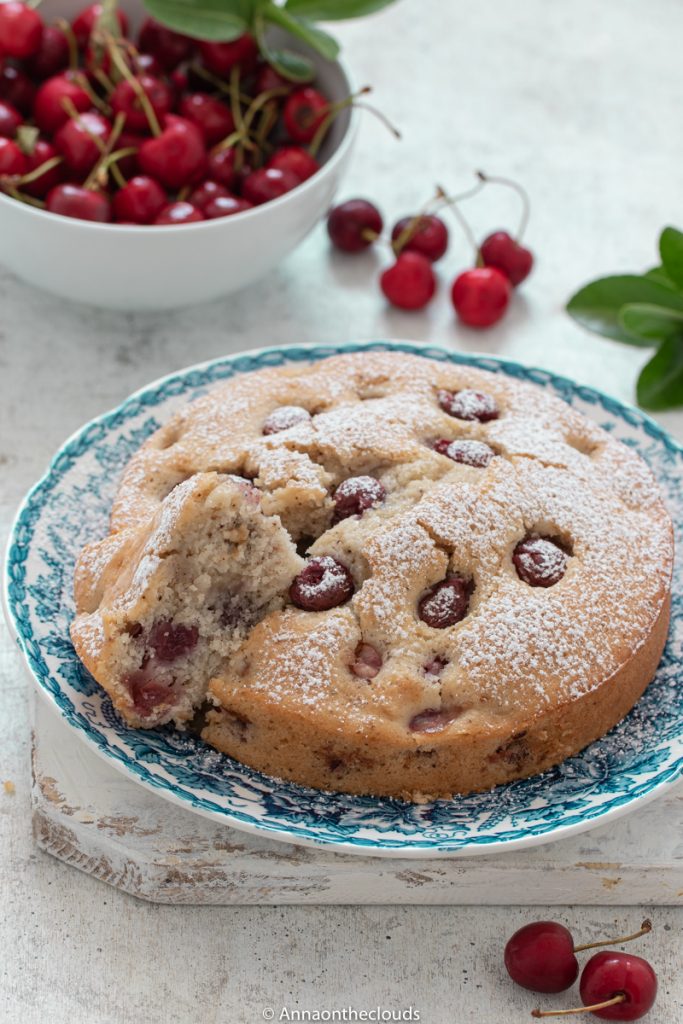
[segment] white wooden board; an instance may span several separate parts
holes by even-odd
[[[90,751],[42,700],[35,701],[33,759],[33,822],[36,841],[44,851],[128,893],[151,901],[174,904],[568,904],[683,904],[683,791],[681,787],[630,816],[568,840],[491,857],[409,861],[342,855],[256,837],[220,825],[173,805],[132,782]]]

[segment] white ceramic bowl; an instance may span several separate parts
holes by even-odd
[[[302,241],[328,208],[351,153],[357,115],[349,108],[335,120],[321,153],[323,167],[312,178],[278,199],[238,215],[182,226],[144,227],[99,224],[55,215],[19,202],[0,192],[0,263],[30,283],[62,297],[112,309],[132,311],[171,309],[215,299],[241,288],[266,274]],[[332,101],[350,94],[351,86],[342,64],[331,63],[309,52],[317,68],[317,84]],[[87,0],[45,0],[40,11],[47,22],[60,15],[70,19],[85,5]],[[145,14],[137,0],[122,0],[121,5],[135,30]],[[288,38],[288,46],[298,50],[296,43]]]

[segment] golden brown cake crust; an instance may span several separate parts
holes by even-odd
[[[541,771],[590,744],[628,713],[654,675],[667,633],[673,546],[671,523],[652,475],[638,455],[560,400],[531,385],[464,366],[393,353],[366,352],[236,376],[197,401],[150,438],[126,469],[112,513],[112,535],[95,549],[87,548],[77,574],[78,612],[73,635],[82,638],[89,622],[110,620],[110,595],[121,587],[122,562],[143,544],[139,536],[189,481],[233,474],[251,479],[260,500],[245,519],[251,538],[267,536],[269,545],[250,543],[252,583],[272,587],[263,615],[218,647],[225,655],[208,688],[213,704],[202,736],[221,751],[270,774],[324,789],[419,799],[481,789]],[[331,556],[348,568],[355,588],[350,601],[320,612],[295,607],[281,581],[299,568],[289,537],[310,557]],[[554,585],[532,586],[521,577],[512,556],[521,540],[548,537],[564,552],[563,575]],[[455,575],[468,582],[467,610],[460,622],[438,629],[420,618],[420,602],[432,586]],[[361,515],[334,521],[334,491],[344,480],[364,474],[381,481],[386,497]],[[499,416],[482,422],[453,415],[438,393],[482,392],[495,402]],[[443,453],[446,441],[482,442],[492,451],[485,466],[463,464]],[[89,635],[87,665],[107,687],[113,668],[96,636]],[[373,652],[371,670],[357,669],[360,650]],[[192,688],[192,701],[207,688],[205,678]]]

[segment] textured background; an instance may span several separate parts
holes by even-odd
[[[676,0],[573,0],[471,3],[437,0],[404,0],[384,15],[339,29],[356,81],[374,83],[376,103],[405,131],[400,145],[368,117],[343,195],[366,194],[380,201],[390,219],[410,212],[430,196],[437,180],[455,191],[469,184],[474,167],[514,176],[528,186],[535,204],[528,239],[538,256],[538,268],[502,324],[482,335],[455,326],[445,291],[425,315],[387,311],[372,282],[382,254],[351,260],[331,256],[320,228],[271,278],[226,301],[176,314],[137,316],[103,313],[40,295],[0,270],[0,530],[4,536],[15,506],[65,435],[152,378],[189,363],[261,344],[397,336],[517,358],[562,372],[628,400],[643,353],[582,334],[561,311],[575,286],[601,272],[635,269],[654,263],[656,232],[680,210],[680,48],[683,8]],[[502,975],[500,950],[507,934],[540,911],[482,908],[170,908],[139,904],[33,850],[30,836],[27,689],[3,626],[0,635],[0,778],[16,782],[15,796],[0,795],[0,1021],[27,1024],[144,1024],[261,1021],[263,1007],[317,1008],[417,1007],[425,1022],[524,1022],[535,999],[513,988]],[[654,912],[655,932],[643,945],[661,977],[661,999],[648,1021],[665,1024],[683,1020],[683,982],[680,969],[682,908]],[[618,926],[639,924],[639,909],[554,909],[586,941]],[[494,189],[470,208],[479,233],[516,223],[515,197]],[[467,264],[466,246],[456,240],[442,269],[444,282]],[[682,440],[683,414],[659,417]]]

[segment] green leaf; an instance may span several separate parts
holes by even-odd
[[[250,13],[253,8],[253,0],[144,0],[145,7],[152,16],[163,24],[174,30],[199,39],[218,42],[225,42],[233,40],[244,34],[249,29]]]
[[[285,10],[271,3],[264,7],[262,14],[270,22],[279,26],[301,40],[328,60],[335,60],[339,54],[340,46],[334,38],[305,19],[293,16]]]
[[[274,49],[268,41],[265,30],[265,23],[259,15],[254,21],[253,30],[263,57],[274,67],[277,72],[287,79],[301,83],[311,81],[315,76],[315,68],[309,59],[293,51],[282,49]]]
[[[666,274],[677,288],[683,288],[683,233],[672,227],[666,227],[662,232],[659,243],[662,262]]]
[[[664,267],[660,265],[652,268],[645,272],[643,276],[649,279],[654,280],[671,289],[676,290],[676,286],[667,275]]]
[[[670,338],[683,335],[683,313],[646,303],[632,303],[623,306],[618,315],[619,322],[626,332],[642,339],[645,345],[657,344]]]
[[[683,334],[664,341],[653,357],[642,370],[637,383],[637,398],[640,405],[652,411],[659,411],[672,408],[683,404]]]
[[[643,344],[642,340],[628,333],[619,321],[619,313],[622,306],[632,303],[645,303],[683,311],[683,295],[651,278],[635,275],[619,275],[598,279],[579,290],[567,303],[567,311],[581,326],[603,336],[629,344]]]
[[[323,20],[344,20],[364,16],[380,10],[396,0],[287,0],[285,8],[290,14],[303,17],[314,21]]]

